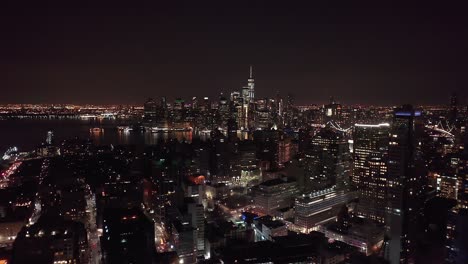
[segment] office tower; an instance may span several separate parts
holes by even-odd
[[[52,145],[53,143],[53,138],[54,136],[53,131],[48,131],[47,134],[46,142],[48,145]]]
[[[281,136],[281,132],[274,130],[255,130],[253,135],[257,156],[261,163],[263,168],[276,169],[278,168],[278,159],[279,141]]]
[[[174,102],[173,109],[174,110],[181,110],[183,109],[185,105],[185,101],[181,98],[176,98]]]
[[[255,92],[255,85],[253,77],[253,73],[252,66],[250,66],[250,73],[247,85],[243,87],[241,92],[242,102],[241,109],[239,115],[241,119],[239,123],[241,128],[248,130],[253,125],[254,111],[254,104]]]
[[[131,209],[107,209],[104,213],[104,223],[103,234],[101,238],[101,242],[103,259],[103,264],[114,263],[153,263],[152,259],[155,252],[154,227],[154,223],[150,220],[137,208]]]
[[[323,129],[313,137],[310,144],[310,148],[305,152],[304,163],[306,182],[305,191],[314,191],[332,187],[333,186],[340,190],[349,188],[349,181],[351,170],[351,159],[349,149],[349,144],[342,134],[334,131],[329,128]]]
[[[167,109],[167,100],[165,96],[161,97],[161,106],[165,112]]]
[[[191,106],[193,110],[197,110],[199,106],[198,98],[195,96],[193,98],[192,96],[191,105]]]
[[[202,102],[200,104],[200,110],[201,112],[205,112],[205,113],[210,111],[211,109],[211,103],[209,99],[209,97],[204,97]]]
[[[293,145],[291,138],[286,137],[282,136],[280,140],[278,142],[278,149],[277,154],[278,160],[277,162],[280,167],[284,167],[284,164],[292,160],[293,155],[294,153],[292,145]]]
[[[251,102],[253,102],[255,97],[255,91],[254,87],[255,87],[253,75],[253,68],[254,67],[250,66],[250,75],[248,80],[249,94],[249,98]]]
[[[421,128],[420,119],[421,111],[415,109],[409,104],[395,110],[390,135],[388,155],[387,202],[386,215],[385,219],[388,239],[386,243],[386,249],[385,256],[391,264],[402,263],[413,263],[417,241],[417,237],[420,231],[421,225],[421,218],[426,196],[426,176],[420,150],[421,145],[419,141]]]
[[[275,97],[274,101],[274,105],[273,120],[275,124],[275,129],[279,127],[283,127],[284,116],[284,107],[283,100],[280,96],[279,91],[278,91]]]
[[[451,96],[450,101],[450,105],[449,120],[452,125],[455,125],[457,120],[458,110],[457,106],[458,106],[457,94],[455,93],[454,92]]]
[[[205,252],[205,226],[204,209],[202,204],[198,203],[196,203],[194,199],[187,199],[188,201],[187,207],[189,216],[191,217],[190,221],[192,225],[192,226],[196,231],[196,244],[197,252],[199,256],[203,255]]]
[[[228,99],[222,95],[221,95],[219,99],[218,114],[219,112],[218,119],[218,127],[220,127],[222,129],[227,131],[228,123],[228,122],[230,118],[230,104]]]
[[[386,199],[387,177],[387,157],[389,137],[389,131],[390,125],[387,123],[373,125],[369,124],[355,124],[353,134],[353,165],[352,182],[353,188],[357,191],[359,198],[359,203],[357,207],[357,215],[380,222],[384,222],[385,216]]]
[[[158,106],[156,102],[151,98],[149,98],[144,104],[144,115],[145,121],[150,122],[152,122],[157,121],[158,113]]]
[[[251,65],[250,68],[250,74],[248,80],[247,85],[242,88],[242,96],[244,100],[244,103],[248,104],[254,102],[255,94],[255,85],[253,75],[253,69]]]
[[[171,120],[174,122],[181,122],[184,120],[185,114],[184,116],[185,101],[181,98],[176,98],[173,105],[171,116]],[[176,125],[175,123],[174,125]]]
[[[185,263],[189,264],[193,263],[197,263],[197,230],[191,225],[189,221],[174,220],[170,226],[171,241],[174,246],[176,251],[179,258],[179,263]]]
[[[325,104],[323,108],[324,114],[324,120],[325,122],[332,121],[339,121],[341,118],[342,108],[341,104],[337,103],[332,96],[330,99],[330,103],[326,105]]]
[[[292,94],[288,92],[287,96],[286,103],[284,107],[283,117],[284,125],[287,126],[291,126],[293,125],[294,113],[294,98]]]
[[[454,164],[456,169],[455,169],[457,176],[457,182],[459,183],[458,198],[458,207],[461,208],[468,209],[468,149],[466,146],[464,150],[461,154],[460,152],[460,157]]]
[[[274,109],[270,104],[270,100],[269,100],[265,98],[263,99],[259,99],[255,101],[255,109],[254,118],[255,122],[254,127],[258,130],[263,129],[267,129],[271,128],[273,124],[272,119],[273,115],[272,114]]]
[[[468,263],[468,238],[466,235],[468,231],[468,209],[461,209],[455,212],[453,211],[449,213],[449,217],[447,227],[446,245],[447,251],[446,262],[444,263],[457,264]]]

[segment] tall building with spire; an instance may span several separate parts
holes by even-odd
[[[242,88],[241,94],[243,102],[242,105],[242,109],[240,115],[241,119],[240,126],[244,129],[249,129],[250,126],[252,122],[253,112],[253,106],[255,95],[255,85],[253,75],[253,69],[251,65],[250,68],[250,74],[248,80],[247,85]]]
[[[250,73],[247,86],[248,86],[249,90],[249,96],[250,102],[253,102],[255,97],[255,85],[253,75],[253,68],[254,67],[250,66]]]
[[[253,75],[253,68],[254,67],[250,66],[250,72],[248,80],[247,85],[242,88],[242,96],[244,100],[244,103],[248,103],[246,104],[253,102],[255,97],[255,85]]]

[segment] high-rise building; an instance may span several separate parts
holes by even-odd
[[[252,66],[250,66],[250,74],[248,80],[247,86],[242,87],[241,95],[242,99],[242,103],[239,115],[240,119],[240,127],[247,130],[253,125],[254,117],[254,108],[255,88],[255,84],[254,82]]]
[[[292,143],[291,139],[283,136],[278,142],[278,166],[283,167],[285,163],[290,162],[293,156]]]
[[[461,153],[460,154],[460,158],[456,160],[456,162],[452,161],[454,164],[455,169],[457,176],[457,181],[459,185],[458,196],[458,207],[468,209],[468,148],[465,148],[463,152]]]
[[[284,125],[287,126],[291,126],[293,125],[294,113],[294,98],[293,94],[289,93],[288,92],[286,103],[284,107],[283,117]]]
[[[198,255],[203,255],[205,252],[205,225],[204,210],[203,205],[195,202],[193,198],[187,205],[188,207],[188,215],[189,213],[192,226],[196,231],[196,246]]]
[[[337,103],[332,96],[330,99],[330,103],[326,105],[323,106],[324,116],[324,120],[325,122],[332,121],[339,121],[341,118],[342,108],[341,104]]]
[[[144,116],[145,120],[149,122],[153,122],[157,120],[158,114],[158,106],[156,102],[151,98],[149,98],[144,104]]]
[[[250,72],[248,80],[247,85],[242,88],[242,96],[244,100],[244,103],[248,103],[246,104],[252,103],[254,102],[255,94],[255,85],[253,75],[253,69],[251,65],[250,68]]]
[[[175,249],[179,258],[179,263],[186,263],[190,264],[193,263],[197,263],[197,230],[191,225],[189,221],[185,221],[175,220],[171,225],[170,231],[172,244],[175,246]]]
[[[359,203],[357,207],[357,215],[380,222],[384,222],[385,216],[386,199],[387,177],[387,157],[389,137],[389,130],[390,126],[387,122],[380,124],[355,124],[353,134],[353,164],[352,183],[353,187],[357,192],[359,196]]]
[[[54,136],[53,131],[48,131],[47,134],[46,142],[48,145],[52,145],[53,143],[53,138]]]
[[[422,112],[415,109],[409,104],[395,110],[390,135],[388,154],[387,202],[386,213],[386,220],[385,218],[388,239],[386,243],[386,249],[385,256],[391,264],[402,263],[413,263],[415,254],[418,235],[421,230],[421,218],[426,197],[426,183],[427,179],[422,158],[420,149],[421,145],[419,141],[421,128],[420,117]]]
[[[228,99],[222,95],[221,95],[219,99],[219,103],[218,112],[219,113],[218,118],[218,123],[219,127],[223,129],[223,130],[227,130],[228,124],[228,122],[231,116],[230,115],[230,104]]]
[[[447,253],[446,262],[444,263],[457,264],[468,263],[468,238],[466,235],[468,231],[468,209],[461,209],[456,212],[453,211],[449,213],[449,217],[447,227],[446,243]]]
[[[451,96],[450,101],[450,107],[449,118],[448,118],[451,124],[453,125],[455,124],[457,120],[458,110],[457,106],[458,106],[457,94],[455,93],[454,92]]]
[[[349,144],[342,134],[335,132],[328,128],[325,128],[313,137],[311,141],[310,148],[305,152],[304,163],[306,182],[305,191],[314,191],[332,187],[336,185],[337,189],[343,189],[348,188],[351,169],[351,161],[349,148]]]

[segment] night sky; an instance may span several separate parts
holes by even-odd
[[[358,6],[338,4],[334,6],[316,5],[300,5],[294,1],[273,2],[269,1],[186,1],[190,4],[170,4],[177,1],[154,1],[153,6],[131,6],[110,2],[106,5],[35,7],[23,3],[17,6],[3,6],[0,11],[0,103],[66,103],[141,104],[149,97],[166,97],[216,96],[221,92],[237,90],[246,83],[250,63],[254,66],[257,98],[272,96],[279,90],[282,96],[291,91],[298,104],[325,103],[331,95],[344,104],[447,104],[452,91],[457,91],[463,99],[468,82],[468,17],[463,6],[441,6],[447,1],[439,1],[438,5],[404,6]]]

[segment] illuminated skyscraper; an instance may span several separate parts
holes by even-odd
[[[287,126],[291,126],[293,125],[294,113],[294,98],[292,94],[290,93],[288,93],[286,103],[284,109],[284,125]]]
[[[334,100],[334,96],[330,98],[330,102],[328,105],[324,105],[323,109],[324,113],[324,120],[325,122],[332,121],[339,121],[341,118],[342,106]]]
[[[255,95],[255,85],[253,77],[253,70],[251,65],[250,68],[250,73],[247,85],[242,88],[242,90],[241,94],[243,101],[240,115],[241,119],[240,126],[245,129],[249,129],[251,124],[251,123],[253,123],[254,104],[253,106]]]
[[[421,125],[419,121],[421,115],[421,111],[414,109],[411,105],[406,105],[401,108],[395,110],[393,122],[391,129],[388,152],[387,202],[386,213],[386,224],[388,240],[386,246],[386,251],[385,255],[391,264],[404,263],[414,263],[414,258],[418,235],[421,230],[421,221],[426,194],[426,176],[420,150],[419,133],[421,130]]]
[[[458,110],[458,104],[457,95],[458,94],[454,93],[451,95],[450,104],[450,109],[449,116],[448,118],[451,124],[455,124],[457,120]]]
[[[349,144],[342,134],[335,132],[328,128],[325,128],[312,138],[310,148],[306,151],[304,159],[305,179],[306,186],[304,186],[306,191],[316,191],[336,186],[336,190],[343,190],[348,188],[351,169],[351,161],[349,149]]]
[[[384,223],[386,201],[387,167],[387,157],[390,125],[387,123],[373,125],[365,124],[355,124],[353,134],[354,149],[353,156],[353,165],[352,184],[359,196],[359,203],[357,209],[357,214],[364,217]]]
[[[250,68],[250,74],[249,76],[247,85],[243,87],[242,92],[242,96],[244,99],[244,103],[253,103],[255,96],[255,85],[253,75],[253,69],[251,65]]]
[[[144,116],[145,120],[149,122],[153,122],[157,120],[158,114],[158,106],[156,102],[151,98],[150,98],[145,102],[144,107]]]
[[[46,142],[48,145],[52,145],[53,141],[53,137],[54,137],[53,131],[48,131],[47,134]]]

